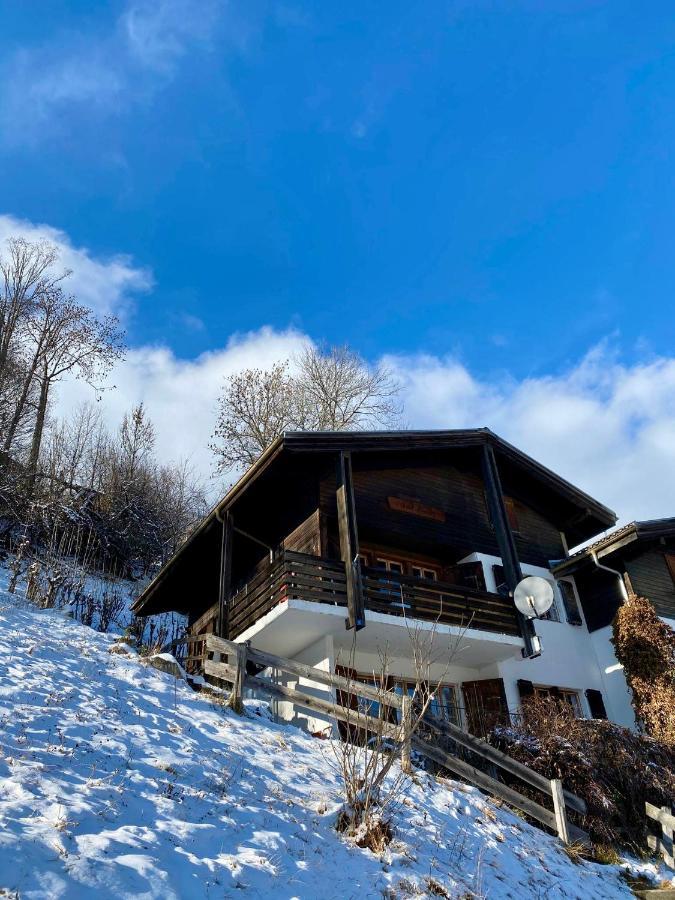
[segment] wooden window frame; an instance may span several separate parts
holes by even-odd
[[[549,697],[553,699],[559,697],[571,707],[576,719],[585,719],[586,717],[581,698],[581,690],[568,688],[563,688],[551,685],[533,684],[533,694],[538,697]],[[574,698],[574,702],[570,702],[568,698]]]
[[[460,693],[458,684],[450,682],[442,682],[436,686],[434,692],[437,696],[437,701],[442,707],[446,707],[450,704],[444,704],[438,696],[439,693],[445,690],[451,691],[452,695],[452,705],[456,714],[454,719],[450,717],[444,719],[461,728],[464,729],[463,711],[460,702]],[[410,695],[416,690],[417,682],[412,679],[394,676],[393,681],[393,690],[402,693],[406,692]],[[431,701],[427,710],[429,712],[434,701]]]

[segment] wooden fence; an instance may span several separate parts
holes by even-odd
[[[648,847],[660,853],[666,865],[675,869],[675,858],[673,841],[675,829],[675,817],[667,807],[659,808],[649,803],[645,803],[647,817],[660,825],[661,835],[648,835]]]
[[[552,803],[553,811],[435,743],[423,737],[413,726],[412,700],[409,696],[397,693],[256,649],[245,643],[235,643],[208,633],[203,636],[204,653],[201,670],[205,676],[232,684],[230,701],[235,708],[240,707],[245,687],[285,700],[345,723],[349,726],[399,744],[403,769],[410,770],[412,750],[500,799],[557,833],[564,843],[579,842],[588,844],[588,835],[568,820],[567,809],[585,815],[587,805],[581,798],[563,789],[559,780],[550,780],[480,739],[447,722],[425,715],[423,721],[424,729],[446,738],[476,755],[494,773],[507,773],[541,792]],[[271,668],[327,686],[345,697],[360,697],[396,712],[398,724],[373,717],[364,712],[255,675],[247,675],[248,662],[260,669]],[[194,638],[185,638],[184,643],[194,644]]]

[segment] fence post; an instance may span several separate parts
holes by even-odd
[[[569,845],[570,841],[565,802],[561,779],[553,779],[550,781],[557,829],[559,837],[565,845]]]
[[[402,740],[401,747],[401,767],[404,773],[408,773],[412,772],[411,751],[412,717],[412,699],[409,695],[404,693],[402,696],[401,717]]]
[[[236,674],[229,701],[230,706],[237,712],[241,713],[243,709],[243,691],[246,674],[246,668],[248,648],[248,643],[242,643],[237,645],[236,656],[235,660]]]

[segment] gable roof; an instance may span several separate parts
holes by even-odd
[[[675,517],[666,518],[631,522],[605,535],[598,540],[581,549],[556,565],[551,570],[556,574],[569,573],[579,568],[594,555],[600,558],[610,555],[622,548],[637,541],[645,541],[656,540],[662,537],[675,537]]]
[[[136,613],[149,614],[156,611],[151,599],[175,568],[182,556],[211,533],[224,514],[268,469],[283,467],[284,462],[301,454],[334,454],[344,450],[363,455],[370,453],[457,450],[463,448],[476,448],[487,444],[493,447],[498,458],[526,472],[542,486],[567,502],[576,511],[572,544],[578,544],[616,523],[616,513],[486,428],[477,429],[353,432],[286,432],[280,435],[239,479],[196,527],[186,540],[134,603],[132,608]]]

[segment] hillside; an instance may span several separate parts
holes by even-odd
[[[487,800],[477,790],[452,782],[440,783],[421,772],[409,783],[394,816],[394,841],[382,858],[344,842],[333,828],[340,803],[339,781],[329,744],[269,720],[265,705],[248,700],[246,715],[241,718],[180,682],[116,651],[115,638],[76,623],[58,611],[38,611],[22,598],[0,592],[0,895],[24,898],[215,897],[288,898],[370,898],[420,896],[527,898],[615,898],[632,896],[617,867],[571,862],[555,840]]]

